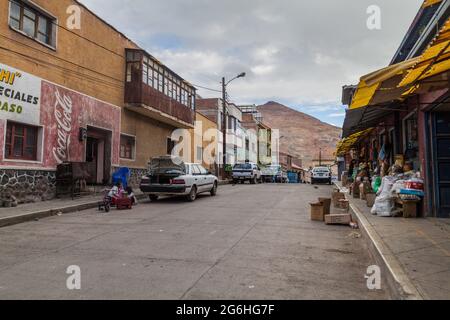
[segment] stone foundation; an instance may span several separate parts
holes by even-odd
[[[28,170],[0,169],[0,206],[14,206],[21,203],[29,203],[49,200],[55,197],[56,183],[56,172],[52,171]]]

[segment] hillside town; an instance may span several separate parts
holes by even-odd
[[[449,106],[450,0],[420,0],[406,6],[416,17],[404,23],[407,29],[396,51],[386,53],[392,58],[387,65],[364,74],[342,77],[334,88],[341,93],[338,113],[318,102],[327,118],[283,98],[245,93],[261,69],[243,68],[218,75],[214,87],[198,84],[195,62],[186,69],[165,61],[141,40],[130,37],[124,32],[89,6],[90,0],[0,0],[0,239],[0,300],[61,299],[239,300],[438,299],[450,299],[450,175],[450,111]],[[366,66],[378,65],[383,59],[375,56],[365,58]],[[328,120],[339,117],[343,119],[342,127]],[[29,271],[36,268],[43,274],[37,279]],[[316,59],[319,64],[329,65],[325,58]],[[183,307],[180,313],[194,312]]]

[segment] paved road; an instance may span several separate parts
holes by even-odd
[[[236,299],[378,299],[388,297],[385,291],[368,291],[364,277],[367,266],[372,264],[362,239],[349,236],[353,230],[344,226],[329,226],[309,220],[309,202],[320,196],[329,196],[331,189],[328,185],[317,188],[307,185],[263,185],[221,186],[217,197],[201,196],[194,204],[175,199],[164,199],[155,203],[143,202],[131,211],[111,211],[108,215],[92,210],[49,218],[0,229],[0,298],[21,299]],[[71,291],[66,288],[66,268],[72,264],[81,267],[81,290]]]

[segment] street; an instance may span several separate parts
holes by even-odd
[[[367,289],[365,275],[368,266],[374,264],[365,247],[364,239],[352,236],[353,230],[346,226],[328,226],[323,223],[311,221],[309,217],[309,203],[321,196],[330,196],[331,187],[323,184],[316,189],[312,185],[289,184],[269,184],[251,185],[221,186],[216,197],[204,194],[191,204],[181,199],[163,199],[153,203],[142,201],[130,211],[120,211],[113,209],[107,214],[94,209],[76,213],[53,217],[0,229],[0,299],[385,299],[389,297],[387,290],[371,291]],[[67,290],[67,268],[72,265],[79,266],[81,271],[81,290]]]

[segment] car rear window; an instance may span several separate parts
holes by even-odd
[[[252,165],[250,164],[236,164],[234,167],[234,169],[241,169],[248,170],[252,169]]]
[[[317,168],[313,170],[314,172],[321,173],[329,173],[330,171],[328,169],[324,168]]]

